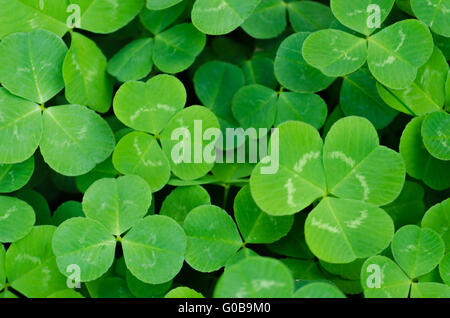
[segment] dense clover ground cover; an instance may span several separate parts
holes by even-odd
[[[318,0],[0,0],[0,298],[61,298],[197,298],[201,297],[312,298],[450,298],[450,59],[450,0]],[[203,131],[222,131],[225,136],[228,128],[238,133],[236,139],[217,141]],[[234,155],[232,161],[213,160],[223,153]],[[188,146],[178,141],[187,136],[194,139]],[[277,168],[267,173],[268,158]],[[242,133],[256,128],[255,135]],[[238,160],[241,149],[247,154]]]

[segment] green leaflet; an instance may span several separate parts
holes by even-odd
[[[126,265],[132,274],[145,283],[154,284],[161,284],[170,281],[180,270],[183,264],[186,247],[186,236],[182,228],[172,219],[168,217],[155,215],[156,216],[149,216],[142,220],[126,234],[122,241]]]
[[[367,298],[408,298],[410,287],[410,280],[397,264],[390,259],[384,256],[375,256],[368,259],[364,264],[361,271],[361,284],[364,290],[364,296]]]
[[[287,25],[285,3],[281,0],[266,0],[260,2],[250,17],[245,20],[241,27],[246,32],[253,37],[257,39],[267,39],[276,37],[283,32]]]
[[[193,64],[196,58],[202,51],[206,43],[206,36],[195,28],[192,24],[179,24],[166,31],[160,33],[155,36],[153,54],[153,60],[156,66],[162,71],[168,73],[178,73],[187,69]]]
[[[436,159],[430,154],[428,152],[423,144],[421,133],[422,124],[424,120],[424,116],[412,119],[408,124],[403,132],[400,142],[400,152],[405,162],[406,170],[411,177],[421,180],[428,186],[436,190],[444,190],[450,186],[450,177],[449,162]]]
[[[428,210],[422,220],[421,226],[424,228],[429,228],[440,234],[442,238],[446,245],[446,252],[450,251],[450,233],[449,229],[450,219],[450,200],[447,199],[442,202],[435,205]]]
[[[66,201],[57,208],[53,213],[52,219],[52,223],[57,226],[58,226],[65,221],[71,218],[78,217],[82,217],[85,215],[84,214],[81,203],[76,201]]]
[[[202,187],[198,185],[193,185],[191,186],[179,187],[174,189],[165,199],[163,202],[159,213],[170,217],[177,221],[181,225],[183,225],[185,219],[189,212],[198,206],[210,204],[211,200],[209,195],[207,191]]]
[[[277,126],[284,122],[291,120],[295,120],[302,121],[311,125],[318,130],[324,125],[328,111],[326,103],[319,95],[313,94],[304,94],[289,92],[284,92],[279,95],[277,103],[277,114],[275,122],[275,126]]]
[[[113,151],[115,144],[114,137],[110,128],[106,122],[97,114],[93,111],[83,106],[77,105],[66,105],[52,107],[45,110],[43,116],[43,121],[44,131],[40,145],[40,149],[45,161],[56,171],[67,176],[75,176],[84,174],[90,171],[99,163],[103,162]]]
[[[153,40],[150,38],[144,38],[133,41],[122,49],[108,62],[107,71],[119,80],[123,82],[130,80],[138,80],[143,78],[149,74],[153,65],[152,57],[153,51]]]
[[[281,44],[277,52],[274,65],[275,69],[275,75],[280,84],[290,90],[300,93],[314,93],[326,89],[336,78],[326,76],[321,72],[308,64],[303,57],[302,50],[305,39],[311,34],[306,32],[300,32],[292,35],[286,38]]]
[[[187,3],[185,0],[179,3],[166,9],[160,10],[153,10],[143,9],[139,15],[139,18],[142,24],[151,32],[156,35],[165,29],[169,26],[182,14],[186,7]]]
[[[163,10],[173,6],[183,1],[184,0],[146,0],[146,7],[151,10]]]
[[[383,210],[372,205],[359,201],[344,199],[325,198],[309,215],[305,223],[305,236],[308,246],[315,255],[326,262],[335,263],[349,263],[359,258],[366,258],[377,254],[387,248],[392,238],[394,231],[394,226],[391,218]]]
[[[144,0],[69,0],[70,3],[74,5],[78,5],[80,9],[80,27],[81,29],[96,33],[110,33],[116,31],[130,22],[140,11],[144,4]],[[75,14],[77,9],[72,9]]]
[[[148,132],[154,134],[159,134],[167,125],[170,119],[180,110],[185,106],[186,100],[186,91],[183,84],[175,77],[163,74],[153,77],[145,83],[137,81],[132,81],[124,83],[117,92],[114,98],[114,112],[119,120],[128,126],[134,129]]]
[[[14,242],[23,238],[31,231],[35,221],[35,214],[32,207],[30,205],[23,201],[13,197],[4,196],[0,196],[0,206],[2,207],[0,211],[0,241],[5,243]]]
[[[62,65],[67,48],[64,42],[57,35],[45,30],[34,30],[28,33],[19,33],[11,34],[0,42],[0,83],[13,94],[34,102],[41,104],[49,100],[64,88],[64,83],[61,70]],[[15,77],[10,75],[15,73]]]
[[[15,164],[0,164],[0,193],[7,193],[12,192],[21,188],[29,181],[33,173],[34,169],[34,157],[30,157],[29,159],[21,163]]]
[[[287,4],[289,16],[289,21],[293,28],[297,32],[312,32],[317,31],[323,29],[327,29],[335,19],[329,7],[318,2],[308,1],[292,1]]]
[[[446,0],[434,0],[425,2],[418,0],[411,0],[411,6],[412,10],[416,16],[430,27],[432,31],[436,33],[446,37],[450,37],[450,23],[447,15],[450,8],[450,1]]]
[[[192,21],[196,28],[206,34],[213,35],[219,35],[229,33],[237,28],[250,16],[260,3],[262,0],[250,0],[246,1],[234,0],[196,0],[194,4],[191,16],[192,16]]]
[[[205,297],[201,294],[190,288],[181,286],[183,287],[178,287],[173,289],[166,294],[164,298],[203,298]]]
[[[99,221],[114,235],[120,235],[135,225],[141,218],[145,216],[151,204],[152,196],[150,186],[141,177],[129,175],[113,179],[104,178],[97,181],[88,188],[83,198],[83,211],[87,217]]]
[[[443,112],[435,112],[426,116],[423,122],[421,131],[423,143],[428,152],[434,157],[441,160],[450,160],[450,114]]]
[[[293,291],[293,281],[291,273],[285,265],[279,261],[274,259],[255,256],[246,259],[228,268],[220,278],[214,290],[214,297],[219,298],[285,298],[292,297]]]
[[[450,286],[450,255],[448,252],[445,257],[442,260],[439,266],[439,269],[440,275],[442,279],[446,284]]]
[[[293,296],[295,298],[346,298],[344,294],[336,287],[330,284],[326,283],[316,282],[318,283],[312,283],[305,286],[296,291]]]
[[[271,216],[260,210],[252,198],[249,187],[245,185],[236,196],[234,203],[234,214],[237,224],[245,242],[250,243],[272,243],[278,240],[287,234],[291,228],[293,223],[293,216],[280,216],[282,217]]]
[[[169,181],[170,175],[170,169],[169,162],[166,156],[159,146],[156,140],[153,136],[140,132],[132,132],[123,137],[118,143],[114,151],[112,159],[115,168],[120,172],[124,174],[138,175],[144,179],[149,184],[152,191],[155,192],[161,189]]]
[[[382,84],[393,89],[404,89],[410,86],[414,81],[417,76],[418,69],[427,62],[433,52],[433,40],[430,32],[426,26],[416,20],[404,20],[388,27],[373,36],[369,37],[368,54],[368,65],[371,72],[376,79]]]
[[[245,62],[244,63],[241,68],[244,73],[246,85],[254,84],[258,84],[266,86],[270,88],[275,89],[278,84],[275,78],[274,71],[274,65],[273,61],[269,58],[261,57],[255,57]]]
[[[242,87],[234,96],[232,102],[232,113],[242,128],[246,129],[252,127],[257,129],[262,128],[268,129],[272,127],[275,121],[277,101],[277,95],[275,91],[261,85],[256,84]]]
[[[41,113],[39,106],[32,102],[27,101],[23,99],[10,94],[6,89],[0,87],[0,162],[4,164],[13,164],[22,162],[31,157],[36,150],[39,144],[43,130]]]
[[[335,77],[347,75],[357,70],[366,62],[367,56],[367,45],[366,40],[338,30],[327,29],[315,32],[308,36],[303,45],[302,52],[306,62],[320,70],[326,75],[331,77]]]
[[[215,271],[224,266],[228,259],[232,257],[239,249],[242,243],[241,238],[237,229],[236,225],[230,216],[223,210],[216,206],[208,205],[204,205],[193,209],[185,218],[183,226],[187,236],[186,262],[195,269],[202,272],[210,272]]]
[[[332,11],[335,16],[341,23],[349,28],[365,35],[371,35],[376,29],[380,27],[376,22],[374,13],[379,13],[379,23],[382,23],[386,19],[394,4],[395,0],[358,0],[350,2],[343,0],[331,0],[330,6]]]
[[[128,288],[133,295],[139,298],[152,298],[157,297],[161,298],[170,288],[172,284],[172,280],[162,284],[148,284],[144,283],[140,280],[131,274],[131,272],[127,270],[126,273],[126,283]]]
[[[3,245],[4,244],[0,244],[0,290],[2,290],[4,288],[6,281],[5,260],[6,251],[5,249]]]
[[[12,0],[1,0],[0,5],[3,9],[0,13],[0,22],[3,26],[0,32],[0,38],[16,32],[28,32],[38,28],[47,30],[53,32],[59,36],[63,36],[67,32],[68,28],[66,24],[66,18],[67,0],[56,1],[48,0],[36,1]],[[40,7],[40,3],[43,3],[43,11]]]
[[[70,48],[64,60],[63,70],[64,82],[66,86],[65,95],[69,102],[75,104],[85,105],[97,111],[104,113],[109,110],[112,98],[112,80],[107,73],[107,62],[105,57],[102,52],[92,40],[76,32],[71,32],[72,39]]]
[[[53,293],[66,288],[66,278],[60,274],[57,268],[54,255],[51,248],[52,238],[56,229],[54,226],[39,226],[34,228],[25,238],[12,244],[6,254],[5,264],[8,281],[14,289],[27,297],[34,298],[39,298],[46,297]]]
[[[436,267],[440,262],[444,255],[445,249],[444,243],[438,233],[428,228],[422,229],[414,225],[407,225],[397,231],[392,241],[392,252],[396,261],[405,272],[413,279],[428,273]]]
[[[219,124],[215,114],[205,107],[199,106],[192,106],[178,112],[170,121],[161,135],[161,142],[163,151],[169,159],[172,172],[178,177],[183,180],[194,180],[204,176],[211,170],[214,165],[211,159],[215,157],[215,150],[214,146],[216,141],[215,136],[205,137],[205,132],[209,129],[219,129]],[[203,156],[206,152],[208,158],[197,158]]]
[[[418,74],[415,80],[409,88],[399,90],[386,88],[377,82],[377,89],[380,96],[388,105],[397,110],[410,115],[419,116],[423,114],[440,110],[444,107],[445,97],[444,89],[449,68],[445,58],[440,50],[435,47],[432,55],[428,61],[418,70]]]
[[[109,268],[113,262],[116,243],[113,236],[109,232],[102,224],[92,219],[76,217],[63,222],[57,229],[53,235],[52,244],[53,251],[56,257],[56,261],[60,272],[64,275],[69,276],[75,268],[73,265],[79,266],[80,281],[85,282],[94,280],[102,276]]]

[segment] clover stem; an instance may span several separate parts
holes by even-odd
[[[230,187],[230,185],[229,184],[225,184],[224,187],[224,191],[223,204],[223,208],[226,209],[227,205],[228,198]]]

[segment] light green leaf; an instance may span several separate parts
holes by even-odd
[[[320,259],[330,263],[349,263],[359,258],[366,258],[377,254],[387,248],[394,234],[394,224],[388,214],[381,209],[370,204],[359,201],[343,199],[329,198],[324,198],[314,209],[309,215],[305,223],[305,236],[307,244],[313,253]]]
[[[376,29],[381,27],[380,25],[376,25],[374,18],[378,12],[380,23],[382,23],[388,16],[393,7],[395,0],[357,0],[353,1],[339,0],[331,0],[331,10],[338,20],[344,25],[365,35],[369,35],[375,31]],[[375,5],[378,7],[371,7],[371,5]]]
[[[108,124],[97,114],[93,111],[83,106],[77,105],[65,105],[48,108],[44,112],[43,119],[44,131],[40,145],[40,149],[46,163],[54,170],[61,174],[68,176],[75,176],[84,174],[92,170],[97,164],[102,162],[111,155],[115,144],[114,136]]]
[[[15,96],[11,94],[4,88],[0,88],[0,162],[6,164],[20,163],[31,157],[36,150],[40,142],[43,130],[41,112],[39,106],[34,103]]]
[[[6,251],[3,245],[3,244],[0,243],[0,290],[3,290],[4,286],[5,288],[6,280],[5,259]]]
[[[285,3],[281,0],[265,0],[260,2],[250,17],[245,20],[241,27],[242,27],[244,31],[254,38],[259,39],[268,39],[276,37],[283,32],[287,24]]]
[[[70,299],[85,298],[79,293],[78,293],[72,289],[65,289],[58,291],[47,296],[47,298],[58,299]]]
[[[153,60],[156,66],[162,71],[168,73],[178,73],[183,71],[190,67],[194,62],[196,58],[201,52],[205,46],[206,42],[206,36],[195,28],[192,24],[185,23],[177,25],[168,30],[156,35],[154,41]]]
[[[216,141],[213,135],[210,140],[205,140],[203,134],[209,129],[219,130],[220,125],[214,113],[207,108],[202,106],[191,106],[177,113],[171,120],[161,136],[161,141],[162,147],[166,155],[169,159],[172,171],[178,178],[185,180],[194,180],[202,177],[208,173],[214,165],[215,159],[215,150],[214,146]],[[210,158],[206,158],[203,156],[206,152]]]
[[[114,235],[120,235],[138,223],[141,218],[145,216],[151,204],[152,194],[150,187],[143,179],[137,176],[129,175],[113,179],[105,178],[97,181],[89,187],[84,196],[82,204],[85,215],[89,218],[96,220],[101,223]]]
[[[244,1],[238,0],[196,0],[193,7],[191,16],[193,24],[203,33],[211,35],[217,35],[226,34],[238,28],[253,12],[262,0],[248,0]]]
[[[65,96],[70,103],[75,104],[85,105],[99,112],[105,113],[109,110],[112,98],[112,90],[113,82],[111,78],[107,73],[107,61],[101,50],[97,47],[96,43],[91,40],[87,37],[75,32],[71,32],[72,39],[70,48],[64,60],[63,69],[63,74],[65,86]]]
[[[421,226],[424,228],[429,228],[440,234],[442,238],[446,245],[446,251],[449,252],[450,250],[450,199],[447,199],[442,202],[435,205],[428,210],[422,220]]]
[[[377,205],[385,205],[395,200],[401,192],[405,179],[405,166],[400,154],[384,146],[380,146],[377,132],[371,123],[366,119],[359,117],[347,117],[335,123],[328,133],[325,141],[323,154],[324,158],[324,164],[329,192],[339,197],[361,200]]]
[[[66,279],[58,270],[53,252],[51,248],[52,238],[56,228],[52,226],[39,226],[32,229],[30,234],[21,240],[14,243],[9,247],[6,256],[6,270],[8,281],[12,288],[29,298],[39,298],[46,297],[53,293],[66,288]]]
[[[250,186],[252,195],[257,205],[265,212],[271,215],[277,216],[294,214],[308,206],[317,199],[325,195],[326,191],[326,184],[322,161],[322,140],[318,132],[311,126],[305,123],[290,121],[280,125],[276,134],[279,139],[279,169],[273,173],[266,173],[269,168],[266,163],[260,162],[253,171],[250,180]],[[276,196],[273,195],[274,191],[278,192]],[[278,148],[273,150],[277,152]]]
[[[23,187],[30,179],[33,173],[34,169],[34,157],[30,157],[29,159],[21,163],[13,164],[0,164],[0,193],[9,193],[17,190]]]
[[[195,208],[199,206],[204,205],[211,204],[211,200],[209,195],[207,191],[202,187],[198,185],[192,185],[194,186],[179,187],[175,188],[164,200],[161,207],[159,214],[168,216],[172,218],[177,221],[181,225],[183,225],[185,218],[190,211]]]
[[[170,75],[161,74],[151,78],[148,82],[144,83],[135,81],[127,82],[122,85],[117,92],[114,98],[114,112],[119,120],[128,126],[134,129],[148,132],[154,134],[159,134],[167,125],[170,119],[180,110],[185,106],[187,96],[185,88],[182,82],[175,77]]]
[[[412,85],[418,74],[418,69],[428,61],[432,54],[434,48],[432,35],[426,26],[422,23],[413,19],[398,22],[386,28],[369,38],[368,55],[368,65],[371,72],[380,83],[392,89],[405,89]]]
[[[317,31],[323,29],[327,29],[335,19],[329,7],[323,4],[318,2],[308,1],[292,1],[287,4],[289,15],[289,21],[293,28],[297,32],[312,32]]]
[[[274,66],[275,70],[275,75],[280,84],[290,90],[300,93],[314,93],[326,89],[336,78],[326,76],[320,71],[308,64],[303,57],[302,50],[305,39],[309,36],[310,33],[303,32],[291,35],[282,42],[277,52]]]
[[[450,287],[446,285],[438,283],[432,282],[422,283],[412,284],[411,291],[411,298],[428,298],[426,299],[435,298],[446,298],[446,299],[450,298]]]
[[[42,30],[35,30],[28,33],[18,33],[12,34],[3,39],[0,44],[0,83],[13,94],[37,103],[43,103],[49,100],[64,88],[64,83],[61,69],[67,48],[63,40],[50,31]]]
[[[219,269],[238,251],[242,244],[241,238],[233,220],[226,212],[217,206],[204,205],[193,209],[186,217],[183,226],[187,236],[186,262],[197,271],[204,272],[211,272]]]
[[[361,284],[364,290],[364,296],[367,298],[408,298],[410,287],[410,280],[395,262],[384,256],[375,256],[366,260],[361,271]]]
[[[149,74],[153,65],[152,57],[153,49],[153,39],[149,38],[142,38],[129,43],[113,56],[108,63],[107,70],[110,74],[116,77],[119,81],[124,82],[130,80],[138,80],[143,78]]]
[[[257,84],[242,87],[234,96],[232,102],[232,112],[235,118],[243,129],[252,128],[258,129],[260,128],[264,128],[268,129],[272,127],[275,121],[277,109],[277,93],[270,88]]]
[[[165,283],[153,285],[154,284],[147,284],[143,282],[134,276],[132,274],[128,269],[126,272],[126,283],[131,293],[135,296],[139,298],[161,298],[170,288],[172,284],[171,280]]]
[[[80,271],[80,278],[82,282],[86,282],[94,280],[102,276],[111,266],[114,260],[116,242],[114,238],[102,224],[92,219],[79,218],[72,218],[64,222],[58,227],[53,236],[52,245],[53,251],[56,256],[56,262],[61,273],[66,276],[70,275],[74,269],[74,265],[78,266]]]
[[[179,3],[166,9],[160,10],[153,10],[143,9],[140,14],[139,18],[142,24],[151,32],[156,35],[164,30],[177,20],[177,19],[184,11],[187,5],[187,1],[183,1]]]
[[[450,253],[448,253],[442,260],[439,266],[439,272],[442,279],[446,284],[450,286]]]
[[[53,32],[59,36],[63,36],[67,32],[68,28],[66,24],[66,20],[67,0],[62,0],[58,1],[50,0],[31,1],[27,0],[0,0],[0,6],[2,9],[0,12],[0,23],[2,27],[0,30],[0,39],[14,32],[28,32],[37,29],[44,29]],[[43,8],[41,8],[41,4],[43,4]]]
[[[184,0],[146,0],[146,7],[151,10],[161,10],[166,9],[175,5]]]
[[[190,298],[204,298],[204,296],[200,293],[190,288],[181,286],[173,289],[166,294],[164,298],[177,298],[181,299]]]
[[[400,140],[400,151],[406,166],[406,172],[412,177],[424,181],[425,184],[431,188],[437,190],[443,190],[450,187],[450,161],[445,161],[439,160],[430,155],[423,144],[421,133],[421,129],[424,116],[421,117],[413,118],[408,124],[404,130]]]
[[[378,129],[382,129],[389,125],[398,113],[390,107],[388,107],[378,94],[377,89],[376,81],[365,68],[363,68],[354,73],[344,77],[340,93],[340,107],[346,116],[359,116],[367,118]]]
[[[121,139],[115,148],[112,159],[116,169],[123,174],[137,175],[143,178],[149,184],[152,191],[154,192],[158,191],[166,185],[170,177],[170,167],[167,157],[161,149],[157,141],[153,136],[140,132],[132,132]]]
[[[215,288],[214,293],[214,298],[287,298],[292,297],[294,284],[292,276],[288,268],[282,263],[276,259],[254,256],[246,259],[226,269],[224,273],[220,278]]]
[[[433,32],[446,37],[450,37],[450,0],[433,0],[427,1],[415,0],[411,0],[411,7],[414,13],[418,18],[429,26]]]
[[[346,298],[345,294],[344,294],[335,286],[328,283],[314,282],[303,287],[298,290],[294,293],[293,298]]]
[[[0,196],[0,242],[14,242],[26,236],[31,231],[35,221],[35,214],[33,209],[30,205],[23,201],[13,197],[4,196]]]
[[[142,281],[149,284],[161,284],[172,280],[180,271],[183,264],[186,247],[186,236],[181,226],[172,219],[165,216],[154,215],[146,217],[130,230],[123,239],[122,242],[125,260],[127,267],[133,275]]]
[[[272,59],[264,57],[256,57],[246,61],[245,61],[241,68],[244,73],[245,78],[245,82],[247,85],[254,84],[260,84],[272,89],[276,88],[278,84],[274,74],[274,63]]]
[[[210,109],[220,118],[231,120],[233,119],[231,108],[232,99],[235,94],[244,84],[244,75],[240,68],[232,64],[218,61],[212,61],[204,64],[196,71],[194,78],[194,83],[195,91],[198,97],[203,104]]]
[[[80,9],[80,17],[81,29],[96,33],[111,33],[121,28],[129,23],[140,11],[144,4],[144,0],[69,0],[71,4],[79,5]]]
[[[302,121],[311,125],[315,128],[320,129],[325,122],[328,112],[327,105],[323,99],[317,94],[303,94],[291,92],[284,92],[279,95],[277,106],[277,116],[274,124],[277,126],[287,121],[293,120]]]
[[[322,71],[326,75],[332,77],[345,76],[361,68],[366,61],[367,57],[367,45],[366,40],[339,30],[328,29],[318,31],[308,36],[303,45],[303,56],[307,63]]]
[[[386,88],[377,82],[377,90],[382,99],[391,107],[406,114],[416,116],[435,111],[439,111],[443,108],[445,100],[445,84],[449,68],[447,61],[441,51],[436,46],[432,55],[426,64],[419,68],[417,76],[415,80],[409,88],[399,90]]]
[[[450,114],[443,112],[433,112],[435,113],[428,114],[423,121],[421,131],[423,143],[425,147],[432,156],[440,160],[444,160],[446,161],[450,160]]]
[[[251,195],[249,186],[245,186],[237,194],[234,201],[234,214],[237,224],[245,242],[257,244],[270,243],[277,241],[288,233],[292,226],[294,220],[293,216],[283,216],[279,217],[275,216],[271,216],[261,211],[254,201]]]
[[[439,264],[445,253],[445,245],[438,233],[431,229],[427,228],[422,229],[414,225],[407,225],[398,230],[393,238],[391,247],[393,255],[396,261],[408,275],[411,278],[415,278],[427,274]]]

